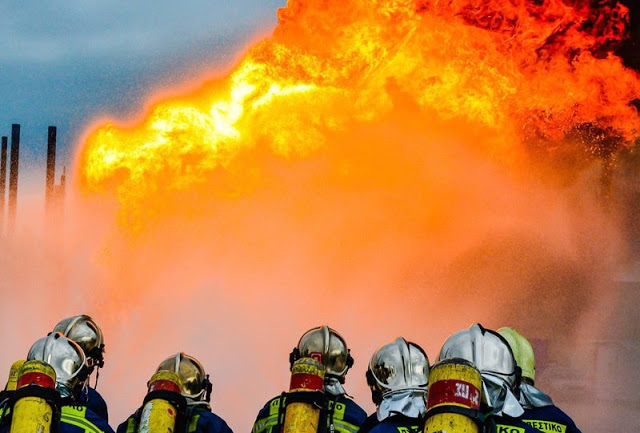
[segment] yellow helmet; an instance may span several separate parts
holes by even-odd
[[[522,335],[513,328],[509,327],[503,327],[497,330],[507,341],[512,350],[517,364],[521,369],[523,378],[528,378],[533,383],[535,380],[535,357],[533,349],[529,341]]]

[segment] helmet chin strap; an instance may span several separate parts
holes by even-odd
[[[96,377],[94,387],[94,389],[97,389],[98,382],[99,376],[100,367],[99,366],[96,370]]]

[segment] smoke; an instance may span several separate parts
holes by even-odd
[[[63,316],[89,312],[103,328],[107,345],[106,364],[98,385],[110,405],[112,425],[119,423],[142,402],[146,382],[157,364],[172,352],[185,351],[201,360],[214,380],[213,408],[237,430],[248,430],[260,406],[288,385],[288,353],[307,328],[326,323],[343,333],[357,362],[348,376],[347,389],[371,412],[364,376],[368,357],[377,347],[401,335],[425,347],[432,362],[446,336],[477,321],[491,327],[514,325],[527,335],[564,344],[560,363],[576,368],[564,357],[580,346],[576,341],[582,318],[599,305],[613,277],[613,266],[623,258],[615,204],[604,202],[600,193],[600,163],[596,161],[570,182],[561,184],[536,164],[513,167],[495,161],[468,144],[484,139],[486,131],[436,121],[412,121],[400,114],[329,137],[332,143],[343,143],[294,160],[255,150],[241,156],[254,171],[218,172],[197,187],[166,195],[166,213],[138,234],[123,229],[114,217],[117,202],[76,198],[65,216],[64,237],[42,245],[40,236],[22,232],[3,249],[2,272],[5,311],[21,311],[29,299],[24,316],[3,315],[4,339],[9,342],[2,369],[24,354],[33,341],[43,335]],[[221,185],[235,185],[240,172],[252,176],[250,190],[242,195],[219,195]]]
[[[290,2],[272,39],[252,49],[230,76],[206,84],[200,92],[156,104],[139,124],[121,127],[109,123],[90,131],[78,155],[73,197],[64,219],[64,235],[53,239],[22,232],[7,240],[0,264],[5,311],[23,311],[25,298],[32,300],[26,315],[3,314],[2,336],[9,344],[0,368],[7,367],[63,316],[82,313],[92,314],[106,335],[106,365],[98,387],[110,404],[111,424],[116,425],[139,406],[156,365],[168,355],[182,350],[201,360],[214,382],[213,407],[237,431],[248,431],[261,405],[288,386],[288,354],[304,330],[327,323],[345,336],[356,362],[345,387],[370,413],[372,409],[364,377],[368,358],[381,345],[400,335],[423,346],[433,363],[446,336],[477,321],[488,327],[512,326],[548,346],[549,367],[571,372],[586,390],[592,371],[584,365],[602,328],[603,312],[619,309],[609,295],[618,265],[627,259],[628,196],[617,201],[619,167],[611,164],[640,124],[626,103],[638,86],[637,77],[613,57],[598,58],[590,53],[617,39],[569,28],[549,39],[549,23],[535,14],[527,15],[535,31],[510,34],[504,29],[481,29],[483,11],[433,12],[428,1],[416,12],[412,2],[379,2],[365,15],[361,2]],[[531,67],[526,49],[505,61],[505,53],[542,40],[546,55]],[[592,425],[586,413],[579,410],[578,426]],[[457,31],[466,36],[457,46],[449,38]],[[577,53],[566,48],[580,35]],[[610,138],[594,147],[594,134]],[[559,15],[572,11],[554,1]],[[557,81],[571,88],[561,95]],[[25,217],[25,227],[39,223]]]
[[[351,143],[324,149],[304,158],[293,160],[253,151],[245,158],[257,171],[249,194],[227,197],[214,193],[232,174],[221,172],[196,188],[166,195],[167,213],[141,234],[120,229],[108,204],[83,201],[66,218],[68,246],[59,251],[59,266],[36,265],[44,274],[62,271],[63,277],[50,287],[73,288],[56,294],[53,305],[38,297],[49,309],[37,319],[42,334],[64,314],[89,312],[104,329],[107,340],[107,365],[98,383],[109,402],[114,424],[120,422],[141,403],[146,382],[161,359],[181,349],[199,358],[213,376],[215,409],[237,430],[248,430],[257,411],[266,400],[286,388],[288,381],[288,354],[306,328],[326,323],[342,332],[351,347],[357,364],[348,376],[347,388],[370,412],[372,408],[363,377],[369,355],[378,347],[400,334],[424,346],[433,362],[443,341],[449,334],[478,321],[488,326],[513,325],[539,338],[566,341],[570,351],[576,326],[611,278],[609,268],[617,257],[617,231],[599,197],[599,167],[596,162],[579,181],[565,187],[545,182],[546,175],[531,166],[528,176],[494,161],[467,144],[484,138],[485,131],[439,122],[415,122],[398,115],[330,137],[332,143]],[[16,267],[26,274],[33,266],[24,263]],[[65,304],[66,297],[74,299],[72,308]]]

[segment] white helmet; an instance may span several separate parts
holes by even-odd
[[[523,410],[513,392],[518,392],[520,377],[520,372],[517,366],[512,352],[506,340],[497,332],[483,328],[480,324],[475,324],[468,329],[455,333],[447,339],[442,348],[439,356],[440,360],[459,358],[472,362],[480,372],[483,379],[483,397],[487,405],[493,409],[493,413],[500,415],[504,414],[514,417],[522,416]]]
[[[372,390],[372,396],[374,403],[378,404],[382,397],[389,393],[410,389],[427,390],[429,373],[429,363],[427,355],[421,347],[414,343],[408,342],[403,338],[399,337],[392,342],[383,346],[374,353],[369,363],[367,374],[367,381]]]
[[[54,327],[53,332],[60,332],[64,336],[76,342],[83,350],[87,359],[87,365],[91,371],[95,367],[101,368],[104,364],[104,360],[103,356],[104,350],[104,341],[101,329],[91,317],[87,315],[77,315],[62,320]]]
[[[84,385],[87,378],[88,370],[86,364],[86,358],[82,349],[77,343],[65,337],[61,333],[56,332],[38,340],[32,345],[27,356],[27,360],[37,360],[45,362],[53,367],[56,373],[56,387],[62,396],[76,396],[79,387]]]

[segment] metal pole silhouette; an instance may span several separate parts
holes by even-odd
[[[5,202],[6,180],[6,171],[8,138],[4,135],[1,142],[0,161],[0,234],[2,234],[4,230]]]
[[[55,173],[56,151],[56,144],[57,128],[54,126],[49,126],[48,131],[47,159],[46,174],[45,206],[48,220],[51,216],[51,213],[56,201],[55,192]]]
[[[15,228],[17,205],[18,179],[19,163],[20,128],[20,124],[13,124],[12,127],[11,144],[10,167],[9,189],[8,212],[8,224],[9,232],[12,232]]]

